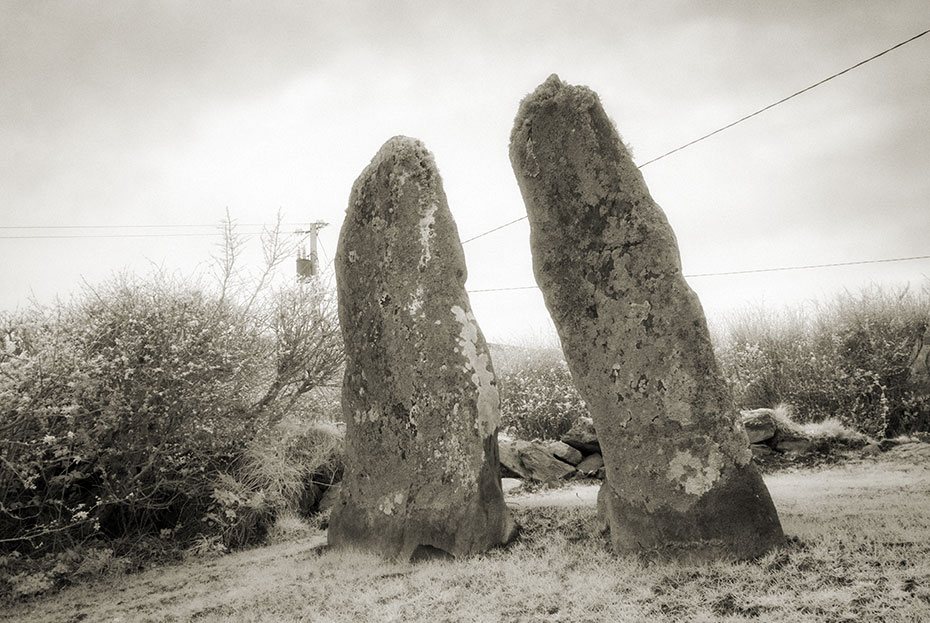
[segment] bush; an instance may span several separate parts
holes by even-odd
[[[919,296],[906,290],[891,293],[873,287],[857,295],[847,293],[808,313],[798,310],[780,314],[759,310],[748,312],[732,320],[718,346],[717,353],[723,371],[730,382],[738,405],[743,408],[769,407],[782,402],[792,404],[803,422],[818,422],[828,418],[836,418],[864,433],[879,437],[930,430],[930,396],[914,383],[912,365],[930,325],[930,297],[926,291]]]
[[[249,416],[249,403],[255,388],[256,344],[262,337],[237,316],[233,307],[208,299],[199,292],[162,281],[142,284],[124,276],[67,307],[39,311],[8,323],[9,349],[16,353],[5,361],[0,417],[3,424],[6,471],[0,500],[5,513],[0,519],[4,534],[55,548],[59,542],[80,540],[100,531],[109,536],[151,531],[183,519],[183,507],[202,503],[208,474],[235,453],[237,440],[251,437],[262,422]]]
[[[502,427],[510,434],[519,439],[559,439],[572,425],[579,415],[588,415],[585,403],[576,390],[561,352],[556,349],[495,346],[494,362],[497,368],[501,394]]]
[[[219,530],[224,547],[234,547],[253,542],[264,535],[280,516],[307,516],[315,507],[325,490],[340,478],[343,470],[344,428],[331,422],[307,422],[297,418],[289,418],[279,423],[264,435],[254,440],[235,464],[216,479],[212,495],[214,503],[206,517],[208,522]]]
[[[319,388],[332,382],[341,366],[341,341],[330,295],[316,283],[272,289],[268,277],[285,253],[270,237],[265,247],[268,264],[254,289],[244,291],[231,288],[235,252],[225,258],[220,289],[185,284],[158,272],[145,280],[123,274],[96,288],[89,288],[69,302],[0,317],[0,534],[0,579],[6,579],[12,592],[25,595],[76,571],[93,548],[112,548],[118,557],[131,544],[152,538],[182,543],[217,535],[234,546],[244,543],[255,531],[240,529],[241,536],[229,536],[229,522],[210,522],[217,509],[230,510],[220,494],[229,472],[243,473],[257,449],[300,437],[281,434],[282,427],[298,428],[294,420],[312,418],[320,400]],[[324,449],[293,450],[275,466],[283,472],[287,460],[296,460],[305,471],[311,460],[304,454]],[[279,507],[257,504],[255,495],[246,502],[266,513]],[[50,563],[37,569],[18,563],[25,559]],[[304,436],[302,442],[327,444],[323,436]]]

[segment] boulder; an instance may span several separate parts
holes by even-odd
[[[388,140],[353,185],[335,259],[338,305],[346,358],[342,396],[346,462],[341,494],[332,512],[328,534],[330,547],[362,549],[400,560],[438,555],[461,556],[481,552],[508,541],[515,529],[501,489],[497,436],[500,420],[498,387],[485,340],[473,316],[465,288],[466,270],[462,248],[433,157],[419,141],[402,136]]]
[[[597,473],[604,465],[603,456],[599,453],[594,453],[589,455],[581,462],[576,466],[576,470],[583,475],[590,476],[596,475]]]
[[[766,444],[758,443],[754,443],[750,445],[752,457],[756,459],[762,459],[771,455],[774,454],[774,450]]]
[[[502,469],[515,475],[520,478],[528,478],[520,458],[518,442],[512,439],[501,436],[498,440],[499,454],[499,459]]]
[[[532,443],[525,442],[520,449],[520,459],[522,464],[532,480],[549,483],[555,482],[573,475],[576,471],[573,466],[554,457],[545,447]]]
[[[593,420],[589,417],[585,416],[580,416],[575,421],[569,430],[561,437],[561,441],[570,446],[578,450],[584,455],[600,452],[600,447],[595,429]]]
[[[322,495],[316,508],[316,511],[321,513],[331,509],[335,506],[339,497],[341,490],[341,482],[338,482],[331,485]]]
[[[503,439],[499,441],[501,461],[503,466],[527,480],[550,483],[569,477],[576,472],[574,467],[554,457],[545,446],[536,443],[520,440]]]
[[[610,529],[614,552],[645,552],[685,560],[744,559],[756,557],[784,541],[780,522],[767,490],[755,466],[724,378],[720,375],[700,301],[683,278],[677,242],[663,212],[652,199],[640,173],[593,90],[564,84],[554,74],[521,103],[511,136],[510,157],[529,215],[534,273],[558,333],[575,384],[592,417],[605,465],[606,479],[597,498]]]
[[[584,458],[581,452],[575,448],[561,441],[551,441],[546,443],[546,448],[553,456],[562,461],[571,465],[577,465]]]
[[[777,429],[776,421],[774,417],[772,409],[763,408],[761,409],[749,410],[740,412],[740,419],[745,430],[749,441],[752,444],[763,442],[773,438],[776,435]]]

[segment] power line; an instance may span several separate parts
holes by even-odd
[[[642,168],[735,126],[745,121],[855,69],[913,41],[930,33],[929,28],[876,54],[804,88],[741,118],[643,163],[637,167]],[[84,229],[166,228],[194,228],[217,227],[217,224],[201,225],[171,225],[139,224],[138,225],[42,225],[0,226],[0,230]],[[0,239],[80,238],[129,237],[192,236],[207,234],[152,234],[150,235],[118,235],[108,236],[104,235],[68,236],[0,236]],[[460,244],[465,244],[526,219],[525,215],[465,240]],[[234,224],[243,227],[267,227],[267,224]],[[286,226],[300,225],[302,223],[281,223]]]
[[[724,126],[639,165],[639,169],[646,166],[728,129],[804,93],[859,67],[915,40],[930,33],[930,28],[910,38],[834,74],[796,92]]]
[[[215,229],[224,225],[221,221],[220,223],[197,225],[199,224],[170,224],[166,225],[152,224],[118,225],[30,225],[0,226],[0,230],[34,230],[57,229],[123,229],[146,228],[211,228]],[[233,227],[270,227],[270,225],[265,223],[254,223],[242,224],[233,222]],[[304,223],[281,223],[282,226],[292,226],[301,225]]]
[[[753,269],[734,271],[728,271],[705,273],[701,273],[682,275],[686,278],[693,278],[747,274],[816,269],[834,267],[900,262],[917,260],[930,259],[930,255],[919,255],[906,257],[829,263]],[[485,289],[469,290],[468,293],[478,293],[538,289],[538,286],[518,286],[514,287],[490,288]]]
[[[538,289],[538,286],[519,286],[515,287],[491,288],[484,289],[472,290],[468,290],[469,293],[478,293],[493,292],[506,291],[521,290]]]
[[[507,223],[501,225],[465,240],[461,244],[465,244],[499,230],[514,224],[518,222],[527,218],[527,216],[525,215]]]
[[[222,236],[224,232],[205,232],[203,233],[169,233],[137,234],[107,234],[69,235],[65,234],[59,235],[26,235],[0,236],[0,239],[9,240],[21,239],[25,240],[30,239],[89,239],[112,238],[153,238],[176,237],[199,237]],[[245,235],[255,235],[255,232],[236,232]]]
[[[930,28],[922,32],[855,64],[829,76],[794,93],[698,138],[690,141],[663,154],[638,165],[639,169],[680,151],[737,125],[745,121],[792,99],[825,83],[866,64],[894,50],[930,33]],[[462,242],[464,244],[509,226],[527,218],[527,216],[523,216],[514,220],[472,237]]]
[[[923,255],[921,256],[915,256],[895,258],[841,262],[782,267],[766,268],[735,271],[731,271],[683,275],[688,278],[735,275],[743,274],[790,271],[859,265],[900,262],[926,259],[930,259],[930,255]]]

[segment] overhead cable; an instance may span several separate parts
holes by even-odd
[[[687,148],[695,144],[722,132],[790,100],[825,83],[866,64],[894,50],[930,33],[930,29],[928,29],[853,65],[831,75],[792,94],[740,118],[698,138],[690,141],[663,154],[638,165],[640,169],[648,165]],[[462,242],[464,244],[509,226],[527,218],[525,215],[514,220],[472,237]]]
[[[861,265],[899,262],[930,259],[930,255],[922,255],[905,257],[841,262],[792,266],[751,269],[743,270],[688,274],[682,275],[686,278],[694,278],[737,275],[746,274],[790,271]],[[538,289],[538,286],[516,286],[512,287],[490,288],[472,290],[468,290],[469,293],[479,293]]]

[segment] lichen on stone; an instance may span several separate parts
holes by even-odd
[[[435,216],[438,206],[435,202],[429,203],[421,215],[418,223],[419,237],[421,248],[421,254],[419,264],[419,268],[422,270],[432,257],[430,246],[430,240],[433,234],[433,227],[435,223]]]
[[[381,497],[379,501],[378,509],[386,515],[393,515],[395,509],[403,505],[407,497],[405,492],[401,491]]]
[[[462,307],[455,305],[451,310],[457,321],[461,326],[461,333],[458,339],[461,351],[465,358],[465,371],[472,371],[471,379],[475,385],[477,392],[476,406],[477,412],[476,427],[482,438],[495,434],[500,425],[500,396],[496,384],[494,374],[491,369],[489,355],[485,352],[479,353],[477,349],[478,337],[478,329],[474,316],[470,311],[466,312]]]
[[[668,477],[675,482],[689,495],[700,496],[713,488],[722,473],[723,458],[716,444],[708,444],[706,455],[702,458],[686,450],[678,450],[675,455],[669,463],[668,472]]]

